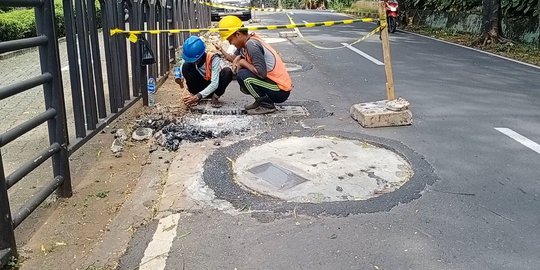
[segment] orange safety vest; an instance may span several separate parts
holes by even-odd
[[[291,91],[293,87],[291,79],[289,75],[281,58],[274,49],[260,38],[260,37],[253,33],[251,37],[258,41],[268,50],[273,54],[276,60],[275,67],[271,70],[267,71],[267,77],[271,80],[276,83],[281,90],[287,91]],[[253,63],[251,58],[245,49],[246,53],[246,59],[250,64],[254,64]]]
[[[212,77],[212,62],[214,54],[213,53],[207,52],[206,58],[205,69],[206,67],[205,79],[206,81],[210,81]]]

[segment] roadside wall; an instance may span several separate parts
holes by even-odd
[[[461,12],[447,12],[423,10],[412,10],[407,12],[408,22],[409,24],[425,26],[433,28],[443,28],[453,32],[465,32],[475,34],[479,34],[481,30],[481,24],[482,18],[481,14],[477,14]],[[534,44],[538,44],[539,31],[540,27],[538,26],[539,22],[537,17],[521,17],[519,18],[503,18],[502,25],[502,30],[505,37],[515,41]]]

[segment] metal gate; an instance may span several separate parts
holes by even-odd
[[[141,66],[141,43],[130,43],[122,36],[109,37],[109,28],[132,29],[163,29],[197,27],[206,27],[210,25],[209,7],[189,0],[62,0],[65,23],[66,46],[69,68],[69,92],[65,90],[62,78],[58,41],[55,29],[53,0],[1,0],[0,6],[34,8],[37,33],[36,37],[0,42],[0,54],[27,48],[38,47],[41,75],[0,88],[0,101],[42,85],[46,110],[36,116],[0,134],[0,149],[43,123],[47,123],[48,129],[49,146],[7,176],[0,151],[0,267],[4,265],[10,257],[17,255],[14,229],[51,194],[56,191],[59,197],[70,197],[72,193],[69,163],[68,157],[119,115],[142,97],[143,103],[147,105],[146,81],[150,76],[160,81],[167,77],[174,61],[176,50],[187,36],[166,34],[146,35],[156,56],[156,63],[150,66]],[[50,157],[53,165],[53,177],[17,211],[11,212],[8,190]],[[66,120],[66,97],[67,93],[71,96],[69,105],[72,110],[73,123]],[[106,60],[102,64],[102,50]]]

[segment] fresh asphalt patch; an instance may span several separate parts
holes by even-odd
[[[388,211],[400,203],[407,203],[420,197],[428,185],[432,185],[437,178],[430,164],[420,155],[400,142],[382,138],[359,134],[354,134],[342,132],[330,132],[322,130],[299,130],[282,125],[280,129],[265,133],[253,139],[239,142],[230,146],[219,149],[207,159],[205,163],[203,177],[208,186],[213,189],[217,198],[229,201],[234,207],[240,210],[249,210],[254,211],[253,216],[263,222],[268,222],[280,216],[289,216],[293,213],[316,216],[322,214],[340,216],[347,216],[351,214],[370,213]],[[304,137],[309,136],[331,136],[360,141],[395,152],[410,163],[414,173],[410,180],[395,191],[365,200],[355,200],[335,202],[307,203],[285,201],[267,195],[250,192],[236,183],[231,162],[252,147],[288,136]]]

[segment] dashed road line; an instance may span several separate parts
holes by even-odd
[[[540,154],[540,145],[535,142],[516,132],[511,129],[507,128],[496,128],[494,129],[504,134],[518,142],[532,150]]]
[[[151,241],[148,245],[140,262],[138,270],[161,270],[165,269],[167,258],[173,242],[176,236],[180,214],[173,214],[159,220],[159,223]]]
[[[372,62],[376,64],[377,65],[384,66],[384,63],[383,63],[369,55],[354,47],[346,43],[340,43],[343,45],[347,48],[355,52]]]

